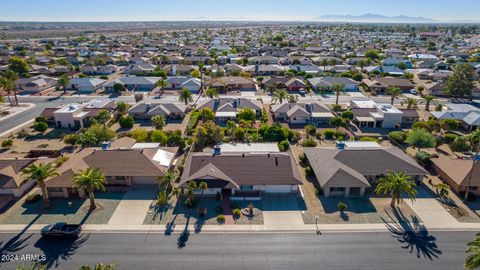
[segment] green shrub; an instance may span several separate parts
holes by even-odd
[[[335,105],[332,105],[333,110],[337,111],[340,110],[341,110],[341,105],[337,104],[333,104]]]
[[[312,168],[310,167],[312,166],[309,166],[305,168],[305,172],[306,176],[312,177],[313,175],[314,177],[314,172]]]
[[[305,125],[305,127],[304,127],[307,134],[312,135],[314,135],[316,132],[316,127],[312,124],[308,124],[310,125]]]
[[[45,132],[48,128],[48,124],[45,122],[35,122],[33,125],[34,130],[38,131],[39,132]]]
[[[233,217],[237,219],[240,217],[241,213],[240,209],[233,209],[232,212]]]
[[[313,147],[317,146],[317,144],[316,140],[312,139],[313,138],[309,138],[307,139],[302,142],[302,146],[305,147]]]
[[[167,136],[164,131],[160,130],[153,130],[150,136],[150,141],[153,142],[164,144],[166,144],[167,140]]]
[[[13,146],[13,140],[10,139],[6,139],[2,141],[1,146],[7,148],[11,148],[9,147]]]
[[[119,122],[121,128],[132,128],[134,124],[134,120],[132,116],[128,115],[129,116],[124,116],[120,117]]]
[[[279,142],[278,145],[280,151],[284,152],[289,150],[289,144],[287,140],[286,140]]]
[[[442,122],[442,128],[446,130],[454,130],[458,129],[460,125],[460,121],[452,119],[443,119]]]
[[[459,152],[464,152],[469,150],[470,148],[467,138],[464,136],[459,137],[455,138],[455,140],[449,144],[450,147],[452,151]]]
[[[407,137],[407,133],[406,133],[402,131],[393,131],[388,134],[389,139],[398,143],[403,143]]]
[[[224,223],[225,221],[225,216],[222,214],[218,214],[216,219],[218,223]]]
[[[348,207],[346,203],[342,202],[338,202],[337,207],[340,212],[341,212],[345,211]]]
[[[422,151],[418,151],[416,154],[416,158],[420,161],[425,164],[430,164],[431,160],[430,161],[431,156],[428,152]]]
[[[380,142],[379,139],[371,137],[366,136],[359,139],[361,140],[358,141],[367,142]]]
[[[440,121],[433,119],[431,119],[426,122],[426,123],[432,127],[432,130],[439,131],[441,129],[441,125]]]
[[[193,129],[195,128],[198,122],[201,115],[202,114],[198,111],[194,111],[196,112],[192,112],[188,123],[187,126],[187,128],[188,130]]]
[[[428,123],[424,122],[416,122],[412,125],[412,129],[424,129],[430,132],[432,131],[432,128]]]
[[[65,144],[72,145],[72,146],[76,144],[76,140],[77,136],[74,134],[68,134],[63,137],[63,141]]]
[[[308,162],[308,160],[305,154],[303,152],[301,155],[300,153],[298,157],[300,162],[304,164],[307,164]]]
[[[48,121],[47,117],[45,116],[39,116],[35,118],[35,122],[43,122],[47,123]]]
[[[458,136],[459,135],[449,133],[447,134],[445,134],[444,137],[443,136],[445,142],[449,144],[453,142]]]
[[[28,195],[25,200],[25,202],[31,204],[37,202],[41,197],[41,195],[37,193],[33,193],[29,195]]]
[[[333,130],[327,129],[323,131],[323,136],[324,134],[325,139],[333,139],[336,132]]]

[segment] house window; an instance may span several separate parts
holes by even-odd
[[[50,192],[63,192],[63,189],[60,187],[50,187],[48,188]]]
[[[242,190],[253,190],[253,185],[241,185],[240,188]]]
[[[343,192],[345,191],[345,187],[331,187],[330,190],[332,192]]]

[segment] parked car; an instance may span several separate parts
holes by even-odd
[[[418,93],[418,91],[414,89],[411,89],[409,92],[414,95],[417,95]]]
[[[43,228],[42,227],[41,234],[43,236],[78,236],[81,230],[81,225],[77,224],[68,224],[65,222],[59,222],[57,223],[48,225]]]

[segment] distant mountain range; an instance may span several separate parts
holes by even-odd
[[[434,19],[422,17],[411,17],[403,15],[397,16],[388,16],[377,14],[368,13],[361,15],[324,15],[316,19],[327,21],[337,21],[360,22],[395,22],[402,23],[400,22],[407,23],[429,23],[436,22]]]

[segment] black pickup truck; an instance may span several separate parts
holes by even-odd
[[[68,224],[65,222],[59,222],[57,223],[48,225],[44,227],[41,231],[41,235],[44,236],[78,236],[81,230],[81,225],[77,224]]]

